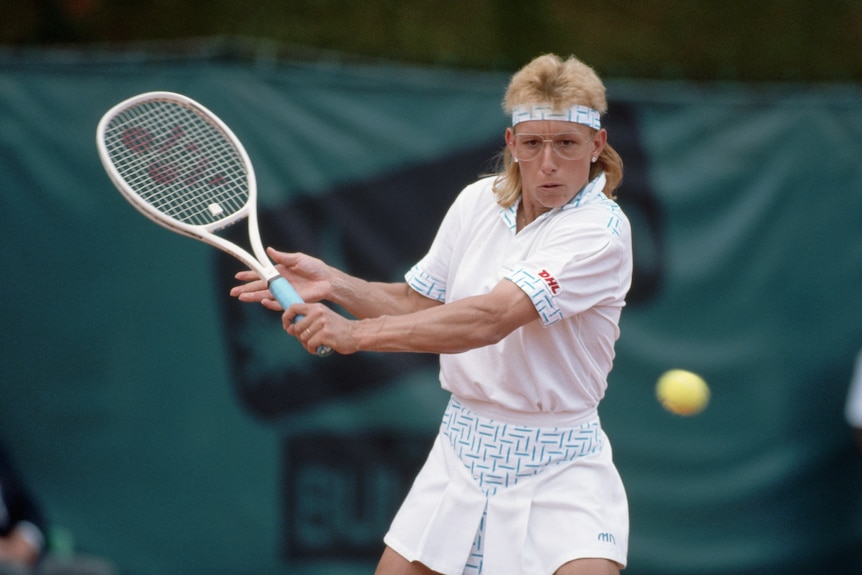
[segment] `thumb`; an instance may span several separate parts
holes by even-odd
[[[283,265],[288,266],[295,262],[295,258],[293,254],[288,253],[279,251],[272,247],[268,247],[266,251],[269,257],[275,262]]]

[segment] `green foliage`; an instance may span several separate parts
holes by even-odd
[[[666,79],[757,81],[859,81],[862,77],[862,2],[853,0],[606,0],[599,2],[578,0],[300,0],[61,0],[7,0],[6,16],[0,24],[0,45],[24,45],[114,43],[173,40],[219,36],[271,40],[282,54],[336,54],[417,64],[511,71],[541,52],[574,54],[596,67],[603,76]]]

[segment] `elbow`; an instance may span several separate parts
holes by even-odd
[[[463,351],[494,345],[501,341],[516,329],[519,325],[510,325],[498,314],[490,314],[483,317],[479,321],[475,323],[469,338],[469,342]]]
[[[487,329],[479,330],[479,338],[481,342],[481,347],[497,344],[501,341],[513,331],[512,329],[504,328],[497,326],[489,325]]]
[[[450,333],[443,344],[438,347],[437,353],[448,354],[458,354],[496,344],[502,340],[509,332],[501,329],[492,322],[484,321],[470,324],[469,329],[460,334],[454,332]]]

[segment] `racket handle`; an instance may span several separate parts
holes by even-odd
[[[295,290],[291,284],[283,277],[279,276],[272,280],[269,284],[269,288],[272,294],[285,310],[294,303],[304,303],[304,301]],[[317,348],[316,352],[318,356],[323,357],[330,355],[334,351],[328,346],[322,345]],[[292,324],[302,319],[305,316],[295,316],[292,321]]]

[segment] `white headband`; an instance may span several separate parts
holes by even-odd
[[[520,122],[532,120],[548,120],[565,121],[577,123],[585,125],[597,130],[601,128],[600,114],[597,110],[581,105],[575,105],[561,111],[554,111],[550,105],[520,105],[513,108],[512,117],[512,125],[514,126]]]

